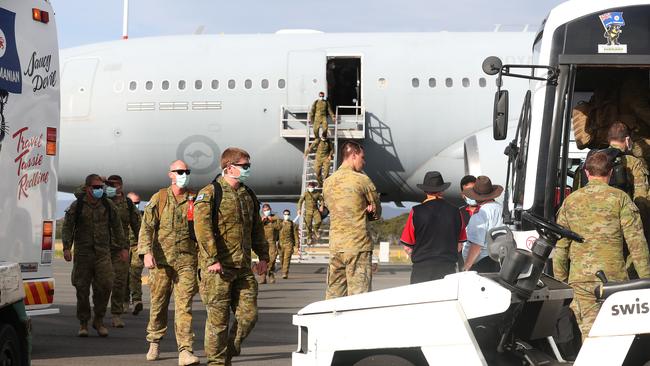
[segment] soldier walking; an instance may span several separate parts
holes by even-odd
[[[284,210],[283,215],[283,220],[281,223],[279,238],[279,245],[281,254],[282,276],[283,280],[288,278],[291,257],[295,247],[299,241],[298,230],[298,226],[291,219],[291,214],[290,210]]]
[[[314,138],[317,139],[320,137],[321,130],[326,132],[328,130],[328,126],[327,117],[329,116],[336,124],[336,118],[334,114],[328,101],[326,100],[324,92],[321,91],[317,100],[313,102],[310,111],[308,115],[308,123],[313,121]]]
[[[118,175],[112,175],[107,178],[106,196],[113,201],[117,209],[118,216],[127,239],[130,249],[132,245],[130,239],[134,235],[138,235],[140,228],[140,216],[138,210],[130,199],[123,194],[123,179]],[[111,298],[112,327],[123,328],[125,324],[121,318],[121,315],[124,311],[125,302],[128,309],[128,279],[130,263],[121,259],[118,253],[114,253],[111,257],[114,276]]]
[[[589,182],[585,187],[579,189],[567,197],[558,212],[557,223],[581,235],[584,239],[584,243],[577,243],[565,238],[557,242],[553,262],[554,273],[557,279],[568,283],[574,290],[574,298],[570,306],[574,312],[584,340],[587,336],[602,304],[596,301],[593,291],[599,282],[594,273],[602,269],[609,279],[615,281],[624,281],[628,279],[623,252],[624,243],[626,243],[638,274],[642,278],[650,278],[650,272],[648,248],[643,232],[639,210],[625,192],[607,185],[612,172],[612,164],[605,152],[596,152],[588,157],[585,163],[585,168]]]
[[[129,231],[129,240],[131,245],[130,252],[129,284],[130,298],[133,305],[132,315],[138,315],[143,310],[142,295],[142,274],[144,266],[143,258],[140,257],[137,252],[137,247],[139,231],[133,235]],[[139,206],[141,201],[140,196],[133,192],[129,192],[127,196],[133,203],[137,210],[138,216],[138,221],[142,220],[143,211],[140,211]],[[128,308],[128,302],[125,305],[125,312]]]
[[[151,361],[159,359],[159,343],[166,333],[168,321],[167,317],[170,298],[173,290],[174,298],[174,329],[179,354],[178,361],[179,365],[190,365],[199,363],[199,358],[193,354],[192,307],[192,299],[197,291],[197,249],[190,225],[193,219],[194,195],[187,189],[190,171],[184,161],[178,160],[170,165],[168,176],[171,181],[171,185],[154,194],[145,208],[138,241],[138,254],[144,257],[144,264],[149,270],[149,279],[151,296],[150,313],[146,339],[150,344],[145,360]]]
[[[305,154],[305,156],[309,153],[315,153],[315,157],[313,169],[319,186],[322,186],[324,180],[329,176],[330,170],[334,155],[334,147],[332,141],[326,137],[327,132],[326,130],[321,132],[321,136],[312,143]]]
[[[298,202],[297,207],[303,218],[308,240],[312,242],[314,235],[317,240],[320,236],[320,227],[322,220],[321,216],[323,201],[322,194],[316,191],[316,182],[309,182],[307,190],[301,197]]]
[[[369,177],[362,172],[365,162],[365,154],[362,146],[355,142],[349,141],[343,144],[341,151],[343,161],[339,169],[324,182],[323,193],[325,205],[330,210],[330,258],[328,271],[326,299],[328,299],[367,292],[371,290],[372,272],[372,256],[373,244],[368,231],[368,221],[380,219],[381,215],[381,206],[376,189]]]
[[[80,322],[79,337],[88,337],[88,324],[91,314],[89,299],[91,284],[93,289],[94,316],[91,324],[102,338],[108,336],[108,332],[103,323],[104,317],[113,285],[113,271],[111,261],[111,245],[121,249],[119,253],[120,259],[126,263],[128,256],[128,245],[114,203],[104,197],[104,186],[101,177],[95,173],[86,177],[83,192],[78,193],[77,200],[73,202],[66,211],[62,231],[63,250],[64,258],[68,262],[73,259],[71,250],[74,245],[74,258],[71,281],[76,290],[77,304],[77,317]]]
[[[260,282],[261,284],[265,284],[268,280],[272,284],[276,282],[274,273],[276,269],[276,262],[278,254],[278,249],[277,244],[279,236],[279,232],[282,222],[272,213],[271,206],[266,202],[262,207],[262,224],[264,228],[264,233],[269,249],[269,264],[267,272],[262,275]]]
[[[253,191],[243,183],[250,174],[250,156],[245,150],[230,147],[223,152],[221,158],[222,175],[200,191],[197,197],[195,213],[195,227],[199,247],[200,283],[199,290],[207,312],[205,331],[205,350],[209,365],[231,365],[231,358],[240,354],[242,343],[252,330],[257,320],[258,311],[257,306],[258,284],[251,269],[251,249],[255,252],[259,259],[258,272],[259,276],[266,272],[269,259],[268,248],[259,211],[259,203]],[[236,319],[229,328],[230,314],[231,308]]]

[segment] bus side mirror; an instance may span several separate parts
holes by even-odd
[[[496,140],[502,140],[506,139],[507,135],[508,121],[508,116],[509,98],[507,90],[499,90],[495,95],[493,115],[493,138]]]

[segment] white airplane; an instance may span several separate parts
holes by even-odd
[[[284,32],[265,35],[196,35],[131,39],[89,45],[62,50],[60,190],[73,191],[88,173],[122,174],[129,189],[147,195],[168,184],[166,172],[171,161],[182,158],[190,165],[192,186],[199,189],[220,172],[219,157],[223,149],[232,145],[244,148],[252,154],[253,173],[249,183],[263,200],[295,200],[301,191],[306,112],[320,90],[325,92],[338,114],[337,137],[357,140],[365,146],[367,164],[365,169],[378,188],[383,201],[418,201],[422,195],[415,185],[421,183],[426,171],[440,170],[446,180],[453,182],[450,197],[459,191],[458,182],[464,174],[488,174],[497,182],[504,182],[506,162],[502,145],[492,139],[493,94],[496,90],[496,78],[487,78],[481,68],[483,59],[496,54],[506,63],[529,64],[533,34],[525,32],[455,33],[383,33],[327,34],[310,31]],[[523,94],[510,97],[512,106],[521,105]],[[526,80],[519,86],[511,90],[527,90]]]

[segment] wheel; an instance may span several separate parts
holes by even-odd
[[[356,366],[372,366],[376,365],[391,366],[415,366],[417,365],[408,360],[399,356],[395,355],[381,354],[377,355],[368,356],[360,360],[353,365]]]
[[[0,366],[17,366],[21,364],[20,343],[18,336],[15,330],[12,326],[6,324],[0,326]]]

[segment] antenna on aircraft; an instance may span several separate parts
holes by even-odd
[[[122,39],[128,39],[128,16],[129,0],[124,0],[123,19],[123,30]]]

